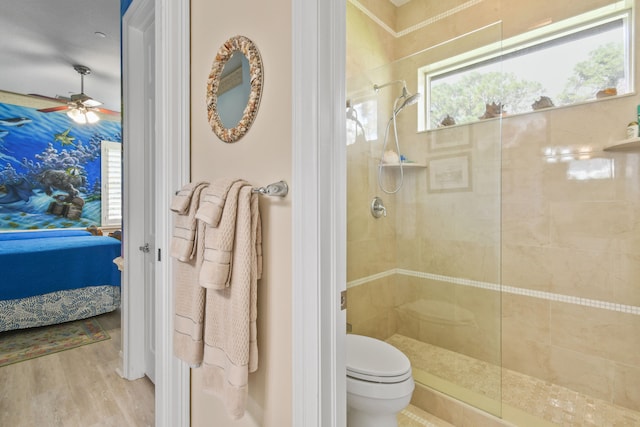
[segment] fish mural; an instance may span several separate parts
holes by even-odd
[[[25,117],[13,117],[11,118],[6,118],[0,119],[0,126],[9,127],[14,127],[12,126],[20,127],[26,124],[31,123],[32,123],[32,119]]]
[[[0,103],[0,231],[9,230],[43,229],[76,227],[81,229],[93,225],[101,226],[101,183],[100,168],[101,144],[103,140],[121,142],[121,122],[104,120],[94,124],[77,125],[66,114],[42,113],[28,106]]]

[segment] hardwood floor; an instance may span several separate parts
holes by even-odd
[[[141,427],[154,425],[154,387],[147,377],[133,381],[124,380],[115,372],[120,365],[119,353],[121,346],[120,311],[97,316],[101,324],[110,335],[111,339],[0,368],[0,426],[25,427],[43,426],[82,427],[112,426],[117,427]]]

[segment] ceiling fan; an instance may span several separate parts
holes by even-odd
[[[55,101],[66,100],[68,104],[59,106],[36,110],[45,113],[67,110],[67,115],[77,123],[81,124],[90,123],[95,123],[101,119],[96,112],[108,114],[120,114],[117,112],[102,108],[98,108],[102,103],[88,96],[84,92],[84,77],[92,72],[89,67],[81,65],[74,65],[74,70],[80,74],[81,78],[81,88],[80,93],[71,95],[69,99],[61,98],[55,98]]]

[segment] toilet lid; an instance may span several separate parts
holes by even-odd
[[[386,342],[376,339],[360,335],[348,334],[346,344],[346,362],[347,376],[367,381],[383,383],[394,383],[404,381],[411,376],[411,367],[409,359],[399,350]]]

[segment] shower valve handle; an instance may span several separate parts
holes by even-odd
[[[382,201],[379,197],[376,197],[372,200],[371,205],[371,211],[372,215],[376,218],[380,218],[382,216],[387,216],[387,212],[385,207]]]

